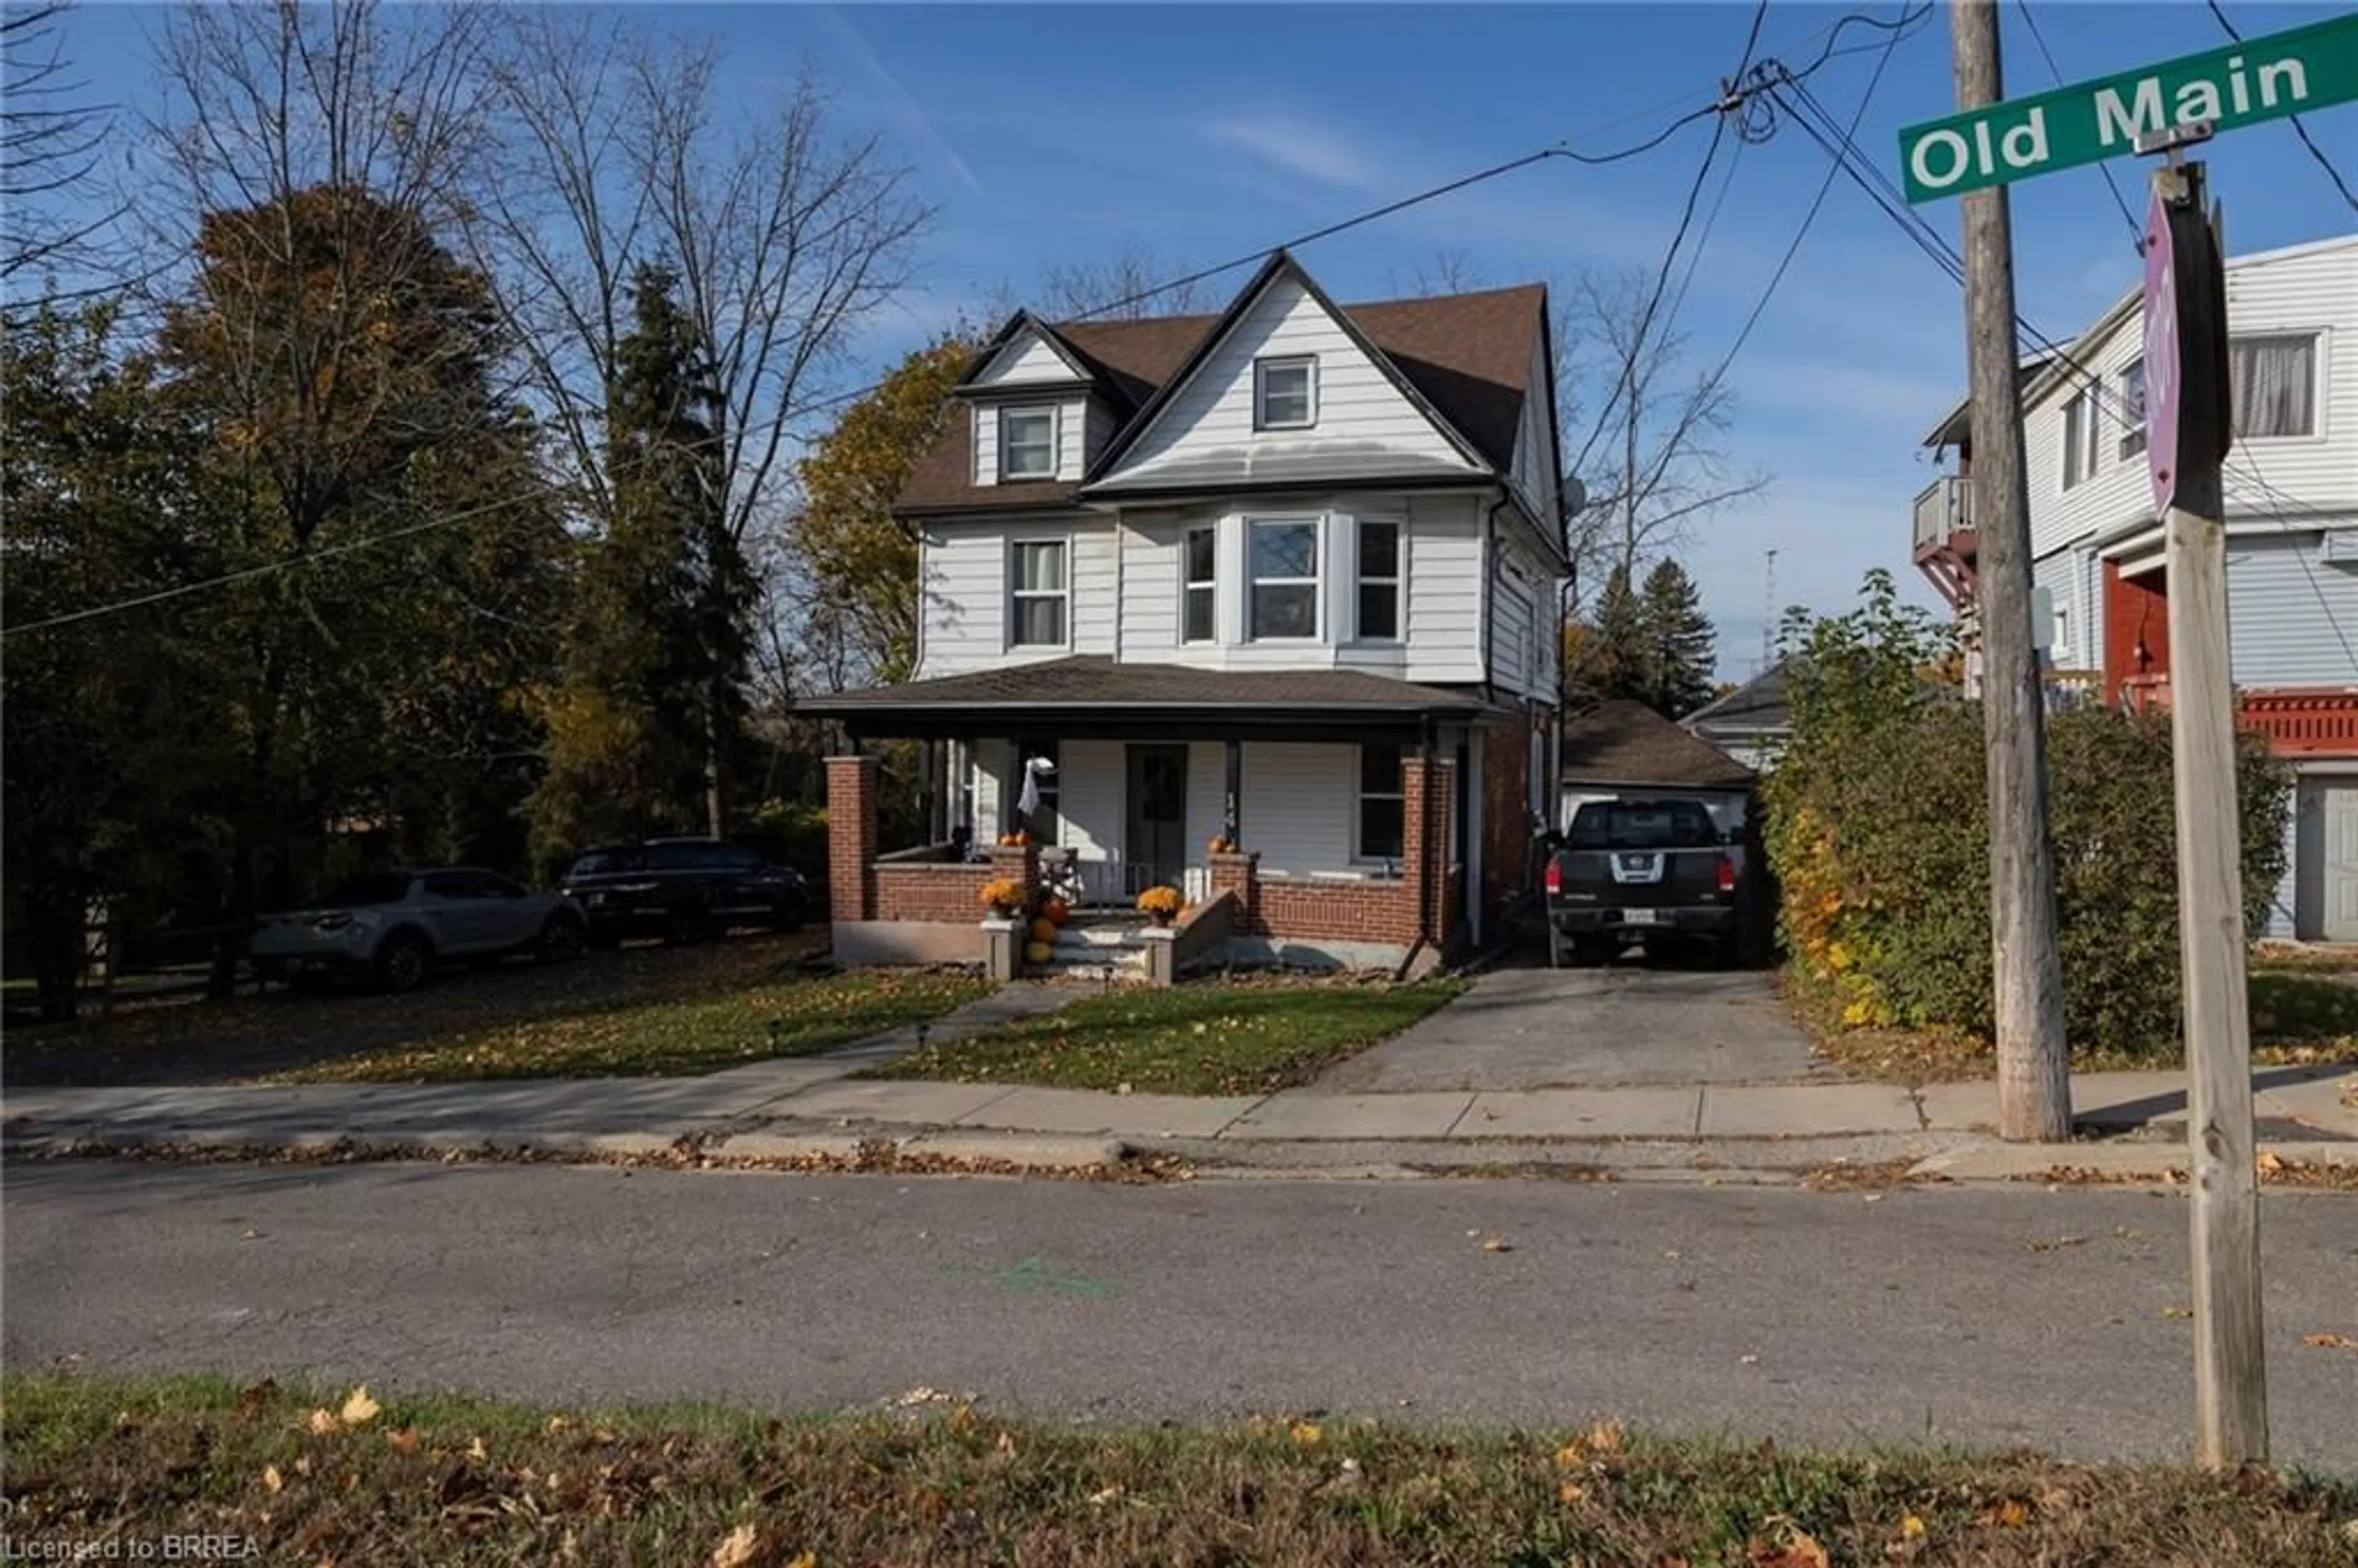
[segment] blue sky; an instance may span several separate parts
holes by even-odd
[[[754,107],[810,59],[838,85],[844,121],[884,134],[941,210],[922,250],[920,287],[868,333],[875,368],[1003,287],[1134,243],[1181,272],[1226,259],[1556,141],[1599,152],[1642,139],[1703,102],[1740,57],[1750,5],[1656,3],[1643,5],[663,5],[659,24],[725,38],[730,92]],[[1844,179],[1731,373],[1740,400],[1731,452],[1738,467],[1774,475],[1765,497],[1705,525],[1682,552],[1721,627],[1723,673],[1749,674],[1762,639],[1765,551],[1777,550],[1777,601],[1843,609],[1870,566],[1890,567],[1915,599],[1931,598],[1906,561],[1908,503],[1931,472],[1917,442],[1962,391],[1963,326],[1957,289]],[[1387,297],[1446,250],[1497,284],[1563,276],[1580,265],[1656,265],[1710,132],[1699,123],[1651,154],[1604,169],[1553,160],[1304,248],[1302,259],[1338,298]],[[1824,154],[1791,125],[1742,153],[1678,319],[1699,369],[1726,351],[1827,171]],[[2137,279],[2128,228],[2097,171],[2082,168],[2017,185],[2014,206],[2022,311],[2050,335],[2067,339]],[[2204,151],[2237,253],[2317,239],[2358,223],[2281,122],[2223,136]],[[2205,5],[2034,4],[2041,31],[2067,81],[2098,76],[2226,42]],[[1859,141],[1896,178],[1898,127],[1953,106],[1946,17],[1900,45],[1860,126]],[[75,16],[72,50],[101,84],[135,95],[147,15],[96,6]],[[1800,66],[1844,7],[1781,3],[1770,6],[1759,52]],[[2010,95],[2055,85],[2016,5],[2002,7]],[[1834,60],[1812,81],[1821,100],[1846,119],[1877,58],[1863,52]],[[2309,115],[2309,130],[2351,179],[2358,180],[2358,105]],[[2246,37],[2322,19],[2327,7],[2226,5]],[[2142,164],[2113,166],[2134,211],[2144,211]],[[1958,214],[1951,202],[1927,211],[1953,240]]]

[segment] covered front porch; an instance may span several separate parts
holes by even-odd
[[[892,847],[874,842],[876,763],[857,754],[829,761],[831,903],[838,952],[878,956],[968,939],[882,927],[967,926],[980,915],[983,883],[1003,877],[1079,911],[1134,912],[1141,892],[1169,886],[1185,901],[1181,938],[1208,912],[1221,934],[1195,939],[1201,961],[1385,968],[1449,949],[1478,933],[1482,800],[1460,781],[1479,776],[1489,725],[1509,716],[1469,696],[1352,672],[1220,672],[1163,666],[1134,672],[1104,661],[1065,660],[1100,666],[953,677],[825,700],[856,741],[892,737],[919,741],[928,828],[923,843]]]

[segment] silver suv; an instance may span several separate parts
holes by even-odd
[[[265,980],[371,980],[392,991],[406,993],[423,983],[438,959],[486,957],[527,951],[548,962],[579,957],[586,948],[587,925],[579,907],[562,894],[533,891],[493,872],[473,867],[373,872],[347,880],[314,907],[263,917],[251,937],[249,953],[256,976]]]

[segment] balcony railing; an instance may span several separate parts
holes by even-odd
[[[2238,726],[2264,734],[2276,754],[2294,756],[2358,756],[2358,688],[2309,689],[2278,688],[2238,693]],[[2124,701],[2136,709],[2167,710],[2170,704],[2170,680],[2167,675],[2129,677],[2121,684]]]
[[[1971,530],[1970,489],[1959,475],[1939,477],[1920,492],[1914,502],[1912,536],[1914,550],[1920,559],[1930,549],[1949,546],[1957,535]]]

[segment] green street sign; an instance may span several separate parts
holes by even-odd
[[[2114,76],[2000,103],[1905,127],[1899,136],[1905,193],[1913,204],[2133,153],[2140,135],[2207,122],[2214,131],[2224,131],[2358,99],[2358,12]]]

